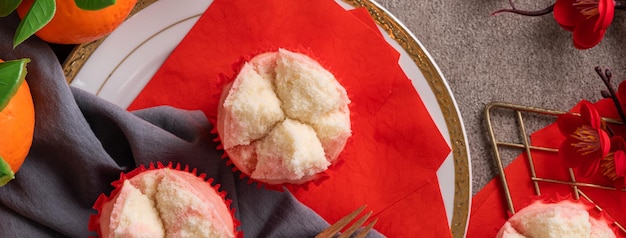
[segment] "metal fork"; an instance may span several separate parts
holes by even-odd
[[[372,211],[370,211],[363,216],[352,224],[351,226],[340,233],[341,230],[349,224],[365,209],[366,205],[364,205],[342,218],[334,224],[329,227],[318,234],[315,238],[329,238],[334,237],[339,234],[338,238],[342,238],[349,237],[356,233],[355,238],[361,238],[365,237],[377,222],[378,218],[376,218],[363,228],[359,229],[372,214]]]

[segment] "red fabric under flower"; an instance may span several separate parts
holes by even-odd
[[[613,20],[614,12],[614,4],[613,0],[557,0],[554,6],[554,15],[555,19],[561,27],[573,33],[573,38],[574,46],[579,49],[586,49],[591,48],[598,44],[602,39],[606,30]]]
[[[564,114],[557,119],[557,124],[561,132],[566,138],[559,148],[559,156],[563,161],[566,166],[579,169],[585,176],[590,176],[598,170],[601,160],[606,157],[610,150],[610,139],[607,133],[601,127],[602,122],[599,113],[591,103],[587,101],[581,101],[581,116],[577,116],[572,114]]]
[[[507,220],[509,216],[505,192],[500,179],[496,177],[489,182],[486,186],[473,197],[471,208],[470,220],[466,237],[470,238],[477,237],[495,237],[500,228]],[[505,169],[506,178],[513,205],[516,211],[523,207],[530,202],[531,196],[537,195],[532,177],[528,154],[524,152],[515,158]],[[623,209],[626,203],[626,193],[619,189],[601,189],[590,187],[577,187],[582,191],[609,215],[622,225],[626,223],[626,214]],[[558,154],[550,151],[532,150],[533,167],[537,177],[563,181],[571,181],[571,174],[567,170],[562,160],[558,159]],[[532,146],[551,148],[558,148],[564,139],[555,123],[550,125],[531,134],[530,139]],[[541,194],[568,194],[573,192],[573,187],[567,184],[544,182],[540,182],[539,187]],[[598,172],[591,177],[582,177],[582,171],[574,171],[577,182],[607,186],[611,186],[615,183]],[[593,104],[602,117],[612,118],[619,118],[611,99],[603,99]],[[581,112],[581,103],[572,108],[572,112]],[[620,231],[616,237],[626,237],[626,233]]]

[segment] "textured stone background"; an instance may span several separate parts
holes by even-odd
[[[592,49],[581,51],[573,47],[571,33],[561,29],[551,14],[538,17],[529,17],[510,14],[490,15],[493,11],[510,6],[507,0],[440,0],[436,1],[414,0],[377,0],[380,4],[407,26],[425,47],[441,70],[448,83],[459,106],[467,133],[471,156],[473,194],[477,193],[485,184],[495,176],[496,167],[485,124],[484,111],[486,104],[493,101],[499,101],[558,110],[567,110],[582,99],[594,101],[601,99],[600,90],[605,88],[593,69],[597,66],[612,68],[615,85],[626,78],[625,50],[626,42],[626,13],[618,11],[602,42]],[[516,125],[504,111],[497,130],[505,137],[520,138],[515,132]],[[541,0],[521,0],[515,2],[517,9],[538,10],[550,5],[553,1]],[[513,156],[519,152],[509,152]]]

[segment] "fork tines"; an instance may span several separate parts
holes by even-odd
[[[356,221],[349,227],[340,233],[341,230],[348,225],[365,209],[366,205],[364,205],[342,218],[334,224],[329,227],[317,235],[316,238],[323,238],[334,237],[336,234],[340,234],[338,238],[350,237],[358,231],[354,237],[359,238],[365,237],[373,227],[377,221],[377,218],[376,218],[363,228],[359,229],[367,220],[372,214],[372,210],[368,212]]]

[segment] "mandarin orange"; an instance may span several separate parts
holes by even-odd
[[[108,34],[118,27],[127,17],[135,5],[138,0],[117,0],[115,4],[99,10],[84,10],[77,7],[74,0],[56,0],[56,11],[54,16],[50,22],[35,34],[43,40],[51,43],[64,44],[77,44],[89,42],[96,40]],[[18,6],[17,12],[21,19],[24,17],[32,5],[34,0],[25,0]]]
[[[30,150],[33,138],[34,130],[35,115],[33,102],[29,86],[26,81],[23,81],[16,93],[10,100],[6,107],[0,111],[0,156],[9,166],[13,174],[19,170]],[[0,184],[3,179],[0,173]]]

